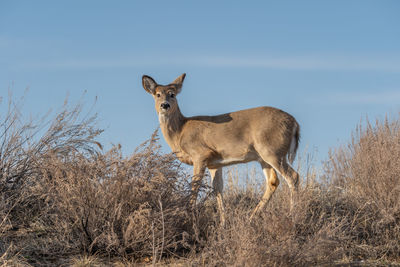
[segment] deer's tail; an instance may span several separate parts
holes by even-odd
[[[297,150],[299,145],[300,137],[300,127],[298,123],[296,121],[293,129],[292,138],[288,155],[288,159],[290,163],[291,164],[292,164],[296,156]]]

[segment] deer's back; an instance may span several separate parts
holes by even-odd
[[[268,146],[271,150],[284,151],[289,149],[291,137],[293,133],[293,129],[297,123],[295,119],[289,114],[276,108],[268,107],[258,107],[224,114],[215,116],[198,116],[188,118],[182,130],[181,137],[181,148],[189,155],[202,155],[207,152],[212,157],[233,159],[232,162],[238,161],[249,161],[256,160],[257,154],[255,150],[255,146]]]

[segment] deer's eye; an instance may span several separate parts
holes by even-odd
[[[173,97],[174,99],[175,95],[174,93],[170,93],[169,95],[172,99]]]
[[[159,98],[161,95],[162,94],[158,93],[155,95]]]

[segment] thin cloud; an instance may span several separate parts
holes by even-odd
[[[344,92],[332,93],[324,95],[320,95],[309,99],[311,102],[316,103],[332,104],[359,105],[400,105],[400,89],[398,90],[391,90],[372,92]]]
[[[164,57],[151,58],[135,57],[120,59],[62,59],[50,61],[44,61],[26,62],[14,65],[14,68],[33,69],[90,69],[121,68],[151,66],[157,67],[168,66],[217,67],[252,68],[258,68],[288,70],[311,70],[316,71],[320,70],[331,71],[369,71],[400,72],[400,60],[384,59],[346,58],[320,57],[288,57],[284,58],[270,57],[260,57],[256,58],[248,57],[225,57],[215,56],[193,57],[188,56],[186,57],[174,57],[168,58]]]
[[[351,57],[346,58],[330,57],[284,57],[280,58],[268,57],[250,58],[242,57],[244,58],[236,57],[208,57],[199,59],[200,63],[211,66],[230,67],[250,67],[275,69],[298,70],[332,70],[355,71],[381,71],[400,72],[400,61],[380,59],[351,58]]]

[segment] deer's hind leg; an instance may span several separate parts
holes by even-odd
[[[287,161],[285,156],[283,157],[278,157],[274,155],[267,154],[267,155],[260,154],[260,155],[264,161],[265,161],[277,171],[285,180],[288,184],[290,191],[291,196],[290,203],[290,209],[292,212],[294,205],[294,196],[298,189],[299,174],[291,167]]]
[[[223,202],[222,193],[223,189],[223,185],[222,168],[218,168],[220,169],[209,169],[211,175],[212,183],[214,191],[215,196],[216,196],[218,208],[220,215],[220,222],[222,226],[225,224],[225,212]]]
[[[260,212],[269,201],[273,194],[276,190],[279,185],[279,180],[276,172],[271,165],[263,161],[260,162],[266,181],[266,188],[264,194],[262,198],[254,210],[250,218],[250,220],[258,213]]]

